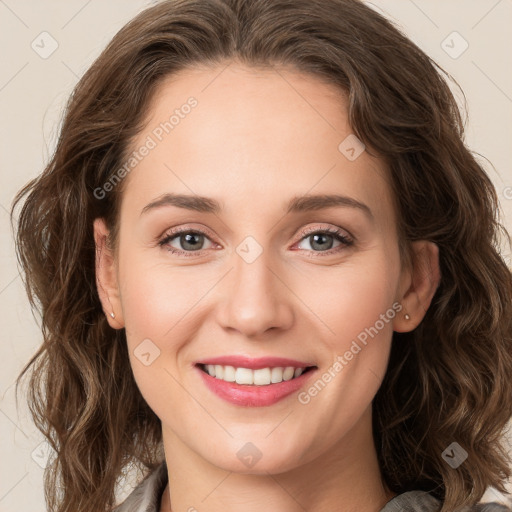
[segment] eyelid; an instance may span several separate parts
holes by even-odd
[[[344,238],[348,238],[352,241],[355,241],[355,237],[347,230],[343,228],[336,226],[331,226],[325,227],[321,226],[312,227],[306,228],[299,232],[300,237],[301,237],[299,241],[311,234],[318,232],[326,232],[332,234],[336,234],[340,235],[342,231],[345,232],[347,236]]]
[[[171,236],[175,236],[184,233],[190,232],[199,233],[209,237],[210,238],[216,238],[212,231],[207,228],[201,224],[196,225],[200,227],[198,227],[194,224],[190,225],[181,225],[174,227],[168,228],[160,235],[155,240],[159,242]]]

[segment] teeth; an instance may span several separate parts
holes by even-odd
[[[232,366],[212,365],[204,365],[205,370],[211,376],[229,382],[235,382],[238,384],[263,386],[290,380],[298,377],[304,372],[305,368],[283,367],[270,367],[254,370],[246,368],[236,368]]]
[[[235,374],[235,379],[237,384],[241,384],[252,385],[254,380],[254,373],[252,370],[244,368],[237,368]]]
[[[271,369],[271,382],[274,383],[278,383],[282,381],[283,379],[283,368],[279,367],[276,367]]]
[[[215,377],[221,379],[223,379],[224,375],[224,370],[223,366],[219,365],[215,365]]]
[[[269,385],[271,382],[271,373],[270,368],[265,368],[263,369],[253,370],[254,376],[254,382],[252,382],[256,385]]]
[[[295,369],[292,367],[286,367],[283,372],[283,380],[287,381],[293,378]]]
[[[225,366],[224,369],[223,380],[227,381],[228,382],[235,382],[236,380],[236,372],[234,367],[232,366]]]

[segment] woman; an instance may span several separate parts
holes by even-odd
[[[501,490],[510,473],[510,458],[499,440],[512,413],[508,380],[512,371],[512,277],[498,250],[497,197],[491,182],[464,144],[461,118],[455,100],[434,63],[384,18],[357,0],[173,0],[144,11],[120,31],[80,81],[70,100],[55,154],[42,175],[20,191],[14,206],[23,200],[17,241],[31,302],[40,304],[45,342],[21,374],[32,368],[29,402],[36,422],[57,453],[45,479],[48,507],[55,512],[109,510],[116,505],[116,487],[129,464],[137,464],[147,477],[116,511],[321,511],[325,510],[398,511],[503,510],[499,505],[476,505],[489,485]]]

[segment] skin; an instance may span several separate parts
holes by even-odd
[[[372,436],[371,404],[386,372],[393,331],[411,331],[421,322],[439,283],[438,248],[431,242],[419,241],[412,244],[412,265],[404,266],[399,258],[396,214],[385,164],[365,152],[351,162],[337,148],[352,131],[347,120],[346,97],[336,88],[314,77],[288,69],[255,69],[231,62],[229,66],[196,67],[173,76],[159,86],[148,109],[146,127],[131,144],[138,149],[155,128],[193,95],[199,103],[124,179],[117,253],[106,246],[107,229],[102,219],[95,219],[98,289],[106,315],[113,329],[125,328],[133,372],[141,393],[162,422],[164,447],[170,480],[162,500],[161,512],[175,511],[224,512],[251,512],[265,509],[286,512],[339,510],[378,512],[394,495],[382,481]],[[300,404],[296,393],[268,407],[242,407],[225,402],[206,388],[193,365],[200,359],[228,354],[288,357],[315,364],[319,376],[347,351],[358,334],[374,324],[396,302],[404,308],[307,404]],[[371,208],[372,219],[360,209],[346,206],[286,214],[286,203],[294,196],[337,193],[358,200]],[[146,205],[168,192],[205,196],[218,200],[223,210],[217,214],[192,211],[168,205],[140,214]],[[166,247],[158,245],[170,228],[179,226],[207,232],[196,240],[196,252],[178,235]],[[309,228],[338,228],[355,242],[347,247],[327,233],[321,248],[303,230]],[[248,264],[235,250],[247,236],[252,236],[263,250],[260,256]],[[145,338],[157,346],[161,354],[147,367],[133,353]],[[262,453],[261,459],[249,469],[236,454],[249,441]],[[171,253],[168,246],[194,254],[190,257]]]

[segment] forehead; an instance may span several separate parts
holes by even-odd
[[[353,146],[356,152],[360,149],[348,122],[346,94],[340,89],[313,76],[285,68],[252,68],[233,63],[208,67],[197,67],[181,71],[163,81],[155,91],[146,113],[145,127],[130,144],[130,151],[136,151],[151,140],[151,149],[128,175],[123,203],[128,201],[140,211],[148,201],[166,192],[184,193],[215,197],[228,209],[239,211],[249,201],[263,208],[281,207],[285,200],[293,196],[308,194],[342,193],[371,204],[376,213],[389,217],[393,209],[387,174],[384,164],[364,151],[355,160],[347,158],[346,145]]]

